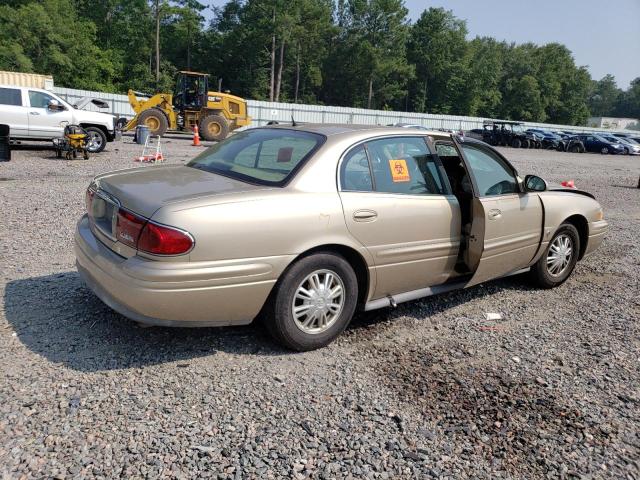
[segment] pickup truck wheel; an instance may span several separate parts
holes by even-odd
[[[89,136],[87,146],[87,150],[92,153],[98,153],[103,151],[106,146],[107,140],[105,133],[101,129],[97,127],[86,127],[85,130]]]
[[[222,141],[229,135],[229,126],[226,119],[222,115],[216,114],[210,114],[201,119],[199,126],[199,133],[205,141]]]
[[[307,351],[323,347],[332,342],[346,327],[354,314],[358,296],[358,285],[355,273],[349,263],[341,256],[331,253],[318,253],[301,259],[290,267],[283,275],[276,286],[264,315],[264,322],[271,335],[282,345],[295,351]]]
[[[536,285],[542,288],[553,288],[558,286],[565,282],[575,268],[580,250],[580,240],[578,230],[571,224],[566,223],[561,225],[549,243],[544,253],[536,263],[532,267],[530,273],[532,279]]]
[[[526,140],[523,140],[522,144],[522,148],[530,148],[530,144],[528,139],[524,139]]]
[[[522,142],[520,139],[516,138],[515,137],[512,141],[511,146],[514,148],[520,148],[522,144]]]
[[[166,116],[163,111],[157,108],[151,108],[144,111],[139,114],[137,124],[147,126],[151,135],[163,136],[168,129],[168,121]]]

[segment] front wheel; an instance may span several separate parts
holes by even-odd
[[[284,346],[293,350],[306,351],[320,348],[329,344],[344,330],[352,318],[357,304],[358,292],[358,284],[354,270],[344,258],[332,253],[318,253],[301,259],[285,272],[276,286],[265,312],[264,319],[267,328],[273,337]]]
[[[515,137],[512,141],[511,146],[514,148],[520,148],[522,144],[522,142],[520,139],[516,138]]]
[[[607,147],[603,147],[601,150],[601,154],[608,154],[609,152],[609,151]]]
[[[532,280],[540,287],[545,288],[553,288],[560,285],[565,282],[575,268],[580,250],[580,239],[577,229],[571,224],[566,223],[561,225],[549,243],[544,253],[536,263],[532,267],[530,272]]]

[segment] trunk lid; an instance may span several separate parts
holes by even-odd
[[[94,181],[98,189],[112,197],[123,207],[139,215],[149,218],[160,208],[168,204],[208,196],[214,197],[268,189],[272,187],[254,185],[191,167],[178,166],[159,166],[145,167],[118,171],[98,176]]]

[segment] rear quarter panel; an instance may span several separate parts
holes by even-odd
[[[192,262],[272,257],[287,257],[273,262],[274,275],[278,276],[297,255],[321,245],[336,244],[347,246],[359,252],[370,266],[372,262],[367,251],[350,236],[346,227],[341,203],[337,192],[305,192],[283,189],[248,195],[234,201],[198,206],[167,205],[156,212],[152,217],[154,221],[183,228],[194,236],[196,244],[189,257]]]

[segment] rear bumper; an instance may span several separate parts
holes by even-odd
[[[590,222],[588,226],[589,230],[589,235],[587,245],[583,256],[589,255],[594,251],[601,245],[608,230],[608,222],[605,220],[600,220],[602,221]]]
[[[75,236],[76,265],[81,278],[102,301],[116,311],[133,320],[152,325],[186,327],[240,325],[250,323],[260,311],[279,275],[292,258],[288,256],[209,262],[173,262],[151,261],[135,256],[127,259],[119,256],[102,244],[91,232],[86,215],[78,223]]]

